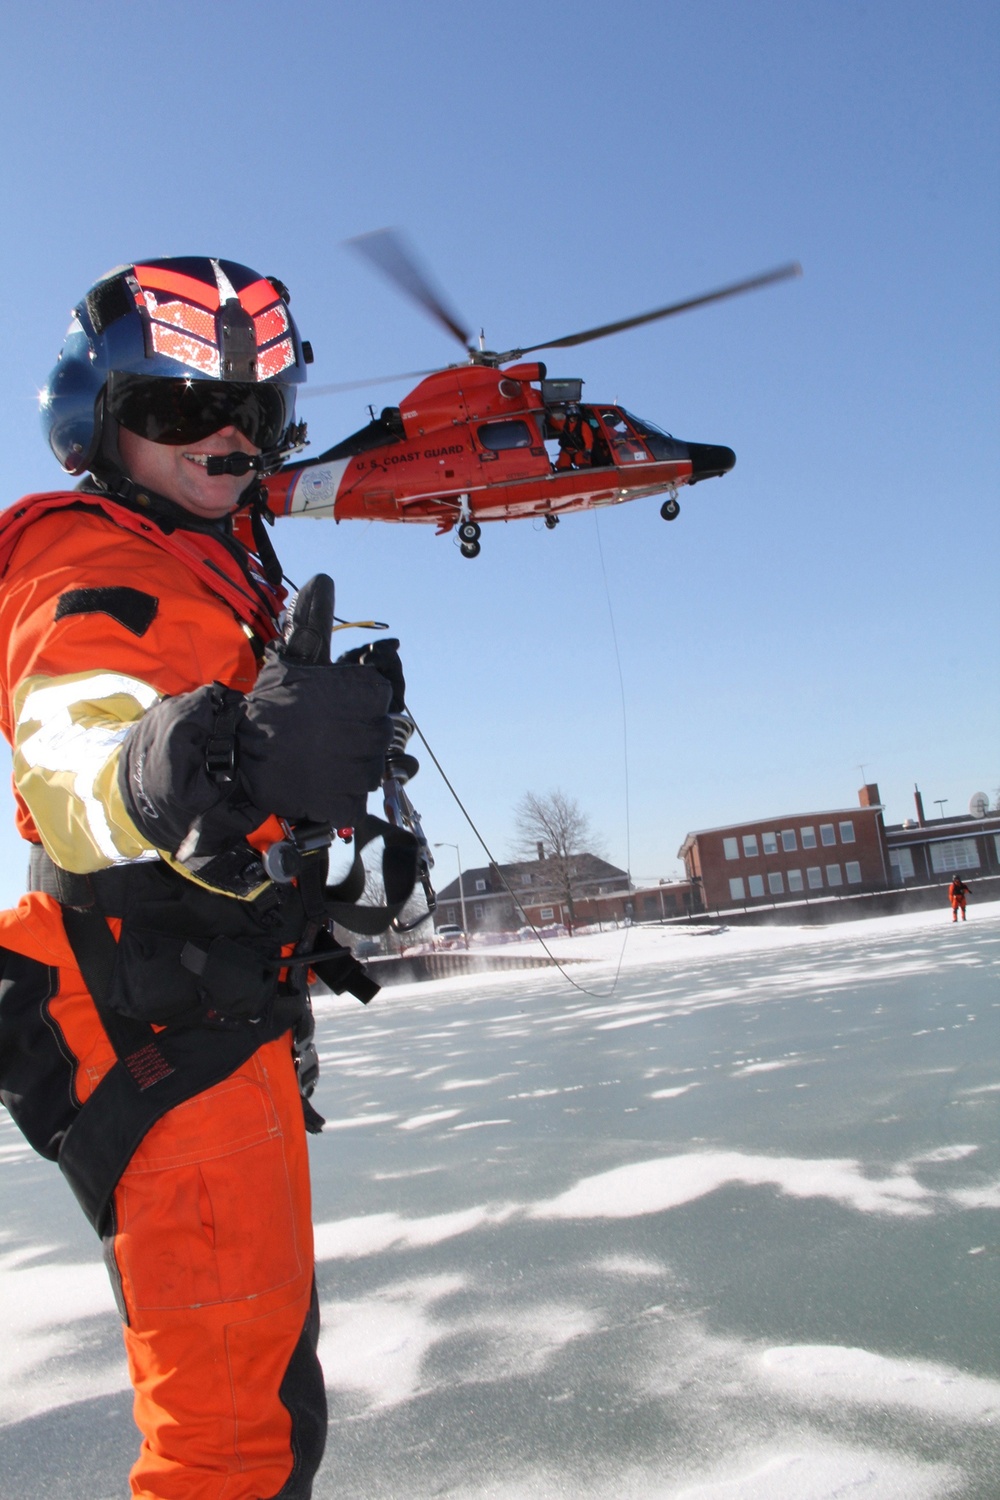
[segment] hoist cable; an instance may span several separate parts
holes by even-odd
[[[593,513],[596,538],[616,664],[620,695],[622,730],[623,782],[625,809],[626,870],[629,889],[632,889],[631,862],[631,837],[628,726],[625,689],[616,628],[601,539],[599,517],[596,509]],[[629,926],[627,923],[612,988],[612,994],[617,986],[629,935]]]
[[[541,933],[531,921],[519,898],[505,877],[490,849],[430,745],[419,724],[407,710],[414,723],[414,727],[423,745],[472,832],[486,855],[491,867],[496,871],[504,887],[552,963],[572,987],[591,998],[608,1000],[614,993],[621,965],[621,955],[611,991],[607,994],[602,994],[589,989],[572,978],[558,958],[549,947]]]

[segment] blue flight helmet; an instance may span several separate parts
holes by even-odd
[[[60,355],[39,398],[43,429],[57,461],[72,475],[117,468],[117,430],[119,424],[156,442],[191,443],[228,424],[236,425],[261,451],[258,472],[271,473],[304,442],[305,427],[295,421],[295,387],[306,380],[306,366],[313,361],[311,347],[302,341],[288,308],[289,295],[282,283],[230,260],[180,256],[117,267],[96,283],[75,308]]]

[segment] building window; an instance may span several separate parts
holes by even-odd
[[[855,861],[848,861],[845,865],[846,878],[848,884],[862,884],[862,879],[861,866],[859,862]]]
[[[543,922],[551,922],[554,918],[554,909],[551,907],[544,907],[540,909],[540,920]]]
[[[773,832],[764,832],[762,835],[762,846],[764,855],[777,854],[777,835]]]
[[[445,914],[444,919],[446,923],[454,925],[456,920],[456,911],[454,907],[449,907],[445,909]]]
[[[735,901],[741,901],[745,899],[745,892],[744,881],[742,877],[730,878],[729,883],[730,898]]]
[[[532,875],[529,873],[521,873],[519,880],[521,887],[530,887],[532,883]]]
[[[833,824],[824,824],[820,826],[820,838],[823,846],[834,846],[836,843],[836,836]]]
[[[482,903],[474,903],[473,910],[474,918],[478,920],[482,920],[484,913],[484,907]]]
[[[843,885],[843,878],[841,869],[839,864],[828,864],[826,867],[826,874],[827,882],[831,887]]]
[[[785,852],[795,852],[797,848],[796,834],[794,829],[782,830],[781,837],[782,847]]]
[[[724,847],[724,855],[727,860],[739,859],[738,842],[735,837],[725,837],[723,841]]]
[[[809,889],[821,889],[823,884],[822,870],[818,867],[807,867],[807,878]]]
[[[855,834],[853,820],[846,820],[839,823],[839,834],[841,843],[847,844],[855,842]]]
[[[768,872],[768,887],[771,894],[779,895],[784,893],[784,885],[782,873],[777,871]]]
[[[757,857],[758,853],[758,847],[757,836],[753,834],[742,836],[743,852],[745,857]]]
[[[817,842],[814,828],[810,826],[801,828],[800,832],[802,848],[807,849],[816,848]]]
[[[477,879],[475,883],[475,890],[478,892],[485,892],[487,888],[485,879]]]
[[[758,874],[749,875],[749,894],[751,898],[759,898],[764,896],[764,883],[763,876]]]
[[[980,861],[978,847],[975,839],[955,839],[930,844],[931,865],[934,873],[946,873],[961,870],[980,868]]]
[[[788,888],[790,892],[801,892],[804,888],[802,872],[798,869],[792,869],[787,871]]]
[[[889,857],[891,866],[897,879],[902,882],[908,879],[913,879],[915,875],[915,868],[911,849],[905,847],[890,851]]]

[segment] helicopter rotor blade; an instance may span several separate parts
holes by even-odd
[[[438,372],[442,367],[438,366],[432,369],[381,376],[369,379],[304,387],[296,392],[299,400],[353,391],[377,385],[420,379]]]
[[[502,364],[539,350],[574,346],[677,314],[698,307],[764,287],[780,281],[802,276],[802,267],[796,262],[691,298],[639,315],[531,346],[511,350],[497,356],[498,362]]]
[[[397,231],[388,227],[347,239],[344,243],[368,261],[383,275],[426,311],[469,351],[471,335],[448,306]]]

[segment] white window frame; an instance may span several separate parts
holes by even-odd
[[[856,842],[854,824],[853,820],[842,820],[838,824],[840,841],[843,844],[848,844]]]
[[[817,843],[815,828],[812,826],[803,826],[800,830],[801,843],[803,850],[817,848]]]
[[[806,872],[808,888],[811,890],[822,889],[823,885],[823,873],[821,867],[808,867]]]
[[[936,874],[953,873],[957,871],[979,869],[981,864],[977,840],[973,838],[966,838],[934,842],[929,845],[932,871]]]
[[[889,857],[890,865],[895,871],[897,878],[902,882],[915,878],[915,868],[912,849],[907,846],[890,850]]]
[[[827,864],[825,868],[827,883],[831,888],[843,885],[843,873],[839,863]]]
[[[761,834],[761,842],[762,850],[764,855],[773,855],[778,853],[778,837],[776,832],[772,831],[768,831]]]
[[[836,833],[833,823],[819,825],[820,840],[823,847],[832,847],[836,845]]]
[[[742,901],[746,899],[745,886],[743,877],[731,877],[729,880],[729,889],[730,899],[734,901]]]
[[[781,831],[781,838],[782,848],[784,852],[796,852],[798,848],[795,829],[786,829]]]
[[[726,860],[735,860],[739,858],[739,845],[737,837],[724,837],[723,841],[724,855]]]
[[[758,840],[756,834],[748,834],[742,836],[742,841],[744,857],[749,858],[754,858],[758,857]]]
[[[862,883],[862,873],[860,861],[847,861],[845,864],[845,873],[848,885],[858,885]]]
[[[781,871],[769,871],[767,876],[769,893],[773,895],[784,895],[784,881]]]
[[[804,891],[804,884],[803,875],[801,869],[791,869],[787,871],[788,888],[790,893],[799,892]]]
[[[539,913],[539,919],[543,922],[550,922],[554,920],[554,908],[550,906],[551,907],[541,907]]]
[[[750,899],[761,899],[765,895],[763,874],[751,874],[748,879],[749,895]]]

